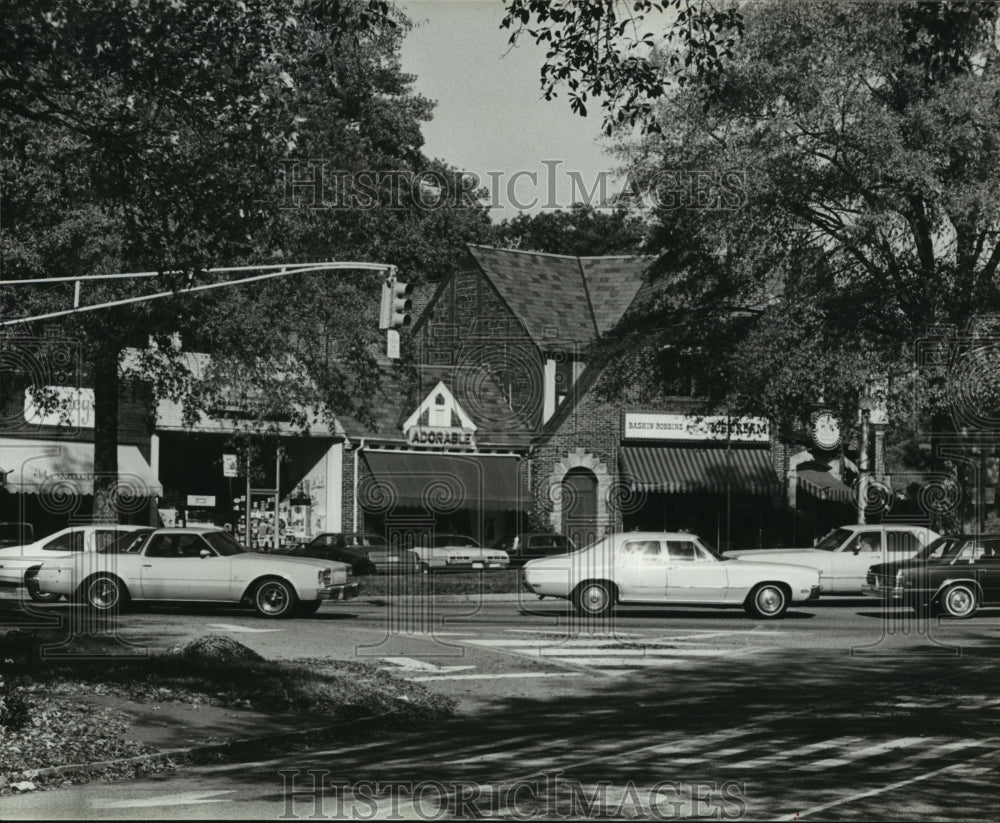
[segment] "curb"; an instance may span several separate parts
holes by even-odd
[[[263,744],[274,745],[293,742],[306,735],[315,736],[321,738],[328,734],[388,716],[386,715],[365,717],[319,727],[229,740],[224,742],[173,748],[130,757],[79,764],[68,764],[37,769],[30,769],[11,774],[10,779],[20,778],[26,780],[103,770],[117,766],[146,763],[159,763],[174,757],[187,756],[203,756],[218,753],[223,753],[233,749]]]

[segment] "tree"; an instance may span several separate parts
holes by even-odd
[[[946,424],[956,386],[944,362],[914,375],[914,348],[936,323],[966,327],[976,313],[1000,311],[997,276],[1000,257],[1000,121],[996,6],[991,3],[798,3],[780,0],[746,8],[745,38],[722,75],[698,77],[663,103],[659,113],[662,135],[628,147],[633,159],[631,189],[650,203],[656,214],[651,240],[658,296],[631,320],[635,337],[620,341],[616,354],[633,358],[633,366],[613,373],[619,389],[632,374],[666,372],[672,344],[698,350],[698,385],[711,402],[793,423],[822,402],[852,425],[868,377],[892,374],[893,420],[915,427]],[[650,344],[637,357],[634,338]]]
[[[305,251],[379,256],[383,250],[374,242],[308,243],[309,229],[303,210],[283,211],[282,162],[305,150],[342,168],[413,165],[420,156],[419,122],[429,116],[430,104],[412,93],[409,78],[399,72],[396,50],[406,21],[384,2],[342,4],[279,0],[214,5],[175,0],[48,1],[38,4],[9,4],[0,22],[5,48],[0,58],[0,153],[4,183],[0,246],[5,279],[147,270],[160,272],[151,282],[84,281],[84,301],[96,302],[210,281],[205,271],[220,262],[299,260]],[[335,410],[364,414],[372,378],[377,333],[357,324],[359,303],[377,292],[377,283],[314,275],[286,287],[229,290],[83,314],[59,322],[59,328],[79,342],[95,389],[96,514],[112,513],[117,461],[117,406],[122,350],[157,340],[144,365],[155,365],[155,389],[167,393],[192,393],[194,381],[174,337],[211,347],[217,361],[240,373],[245,390],[253,383],[291,405],[300,397]],[[0,297],[3,316],[27,316],[71,305],[72,287],[6,289]],[[278,376],[285,378],[281,392],[273,389]]]
[[[554,3],[549,0],[506,0],[506,12],[500,27],[513,29],[509,42],[514,46],[526,35],[548,49],[539,76],[546,101],[557,97],[560,85],[568,87],[571,110],[586,117],[588,97],[600,98],[604,113],[604,131],[609,134],[623,124],[640,125],[644,131],[659,131],[659,124],[655,116],[656,105],[674,81],[682,86],[692,76],[712,76],[720,73],[743,33],[743,16],[734,4],[709,0],[636,0],[632,3],[616,0],[576,3]]]
[[[589,204],[576,203],[568,210],[544,211],[534,215],[521,214],[512,219],[503,221],[498,228],[499,242],[506,247],[547,253],[586,256],[633,254],[638,252],[644,242],[645,224],[640,216],[623,208],[608,212],[599,211]]]

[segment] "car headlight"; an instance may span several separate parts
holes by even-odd
[[[321,587],[325,587],[331,585],[332,581],[332,571],[329,569],[324,569],[318,572],[318,585]]]

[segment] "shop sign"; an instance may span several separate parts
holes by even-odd
[[[697,415],[642,413],[625,412],[624,438],[634,440],[716,441],[749,442],[766,443],[770,441],[770,424],[767,418],[757,417],[730,417],[718,415],[701,416]]]
[[[456,427],[436,427],[414,426],[404,431],[409,446],[428,446],[444,448],[475,448],[476,444],[473,431]]]
[[[214,495],[187,495],[187,507],[215,507],[216,503],[216,499]]]
[[[45,386],[42,391],[42,404],[37,404],[31,389],[25,389],[24,418],[26,422],[33,425],[81,428],[94,428],[94,389],[60,386]]]
[[[222,455],[223,473],[223,477],[232,478],[238,477],[237,456],[238,455],[225,453]]]

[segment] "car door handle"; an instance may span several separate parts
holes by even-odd
[[[143,567],[146,568],[152,568],[152,564],[143,564]]]

